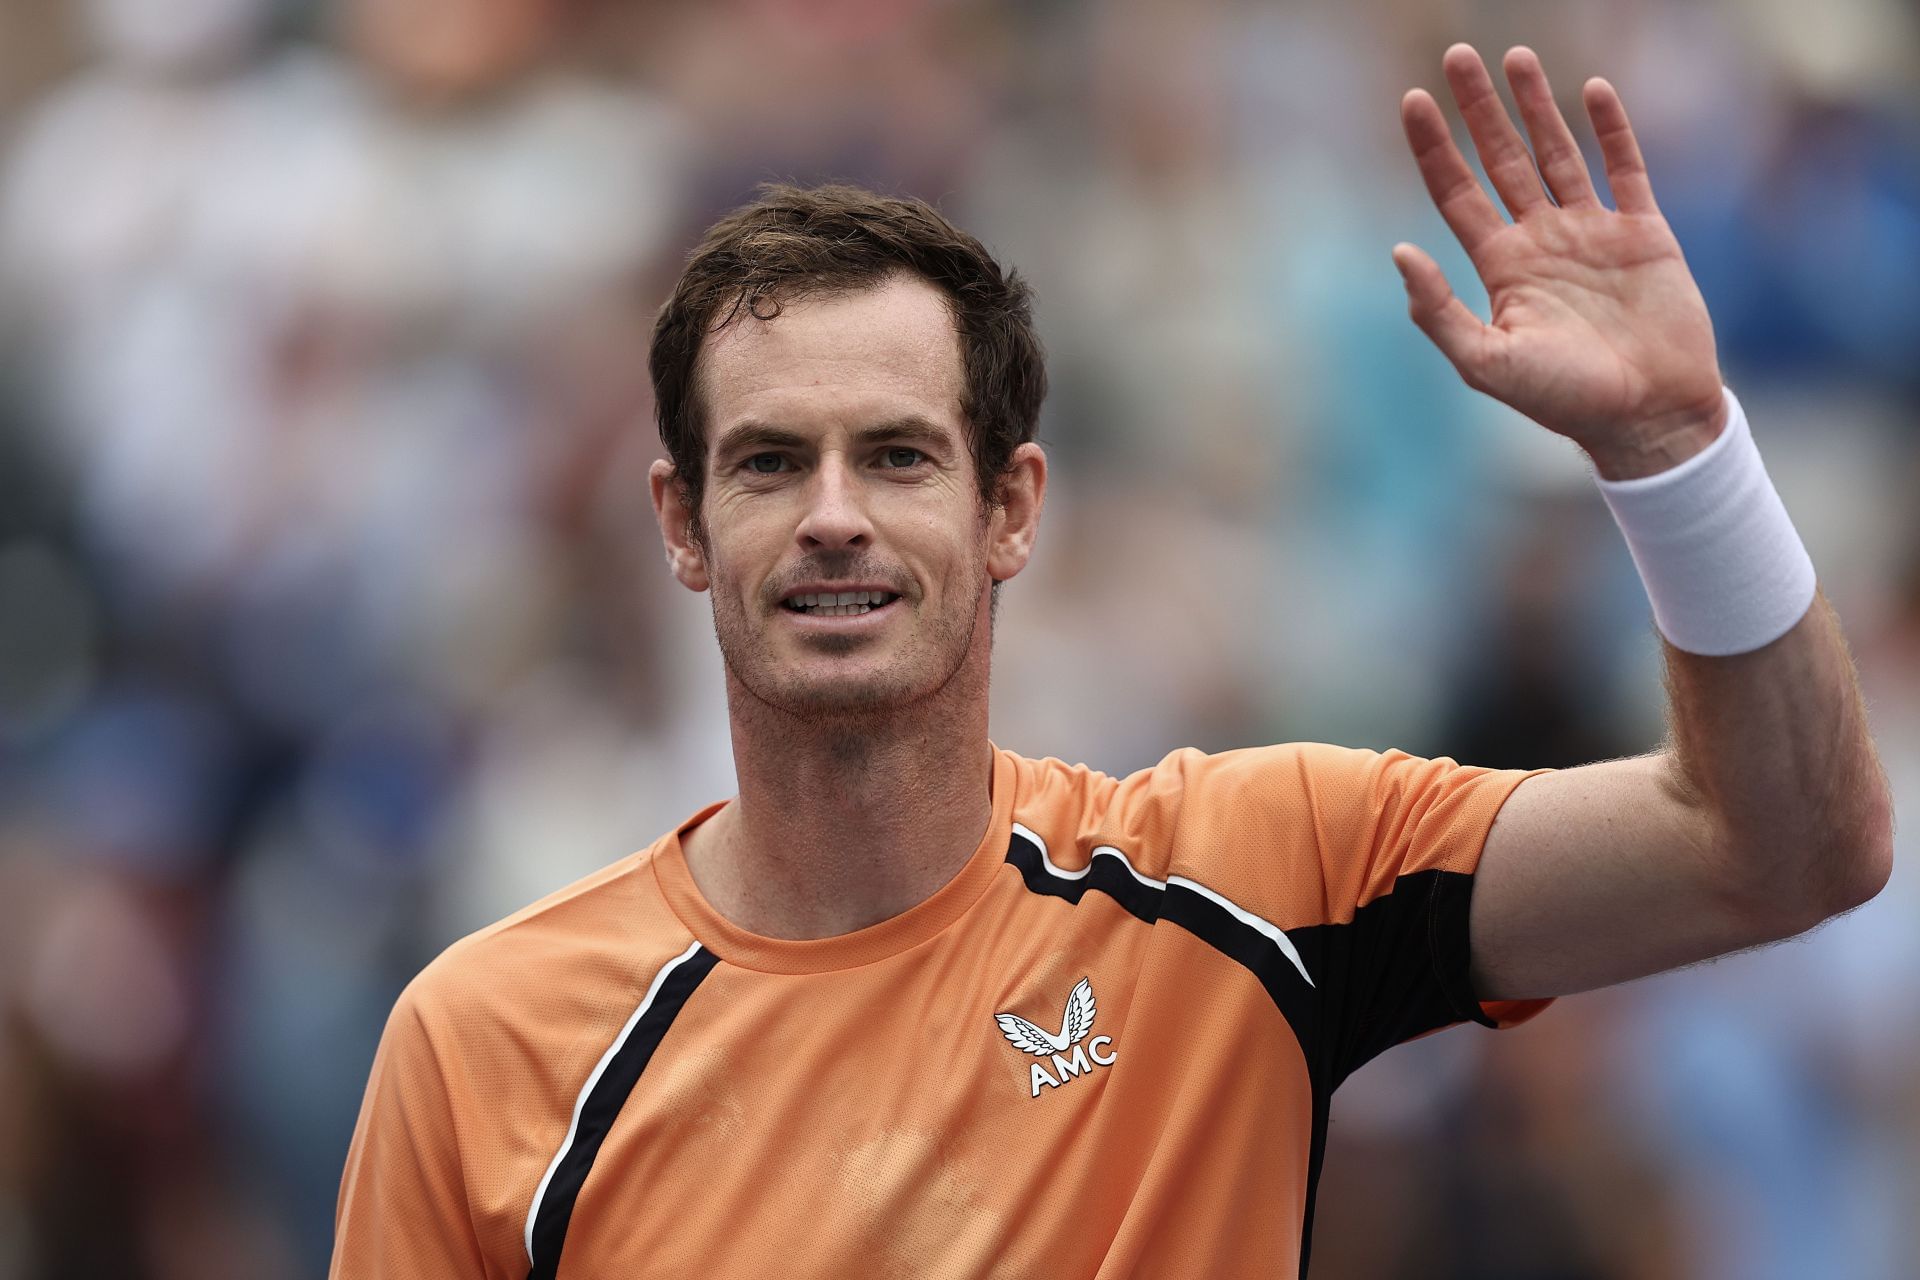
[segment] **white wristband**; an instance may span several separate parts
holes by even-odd
[[[1658,629],[1676,648],[1701,655],[1724,656],[1756,650],[1787,633],[1805,614],[1815,595],[1816,578],[1812,563],[1764,467],[1738,399],[1727,389],[1728,424],[1707,449],[1670,469],[1651,476],[1615,481],[1596,477],[1600,491],[1623,532],[1650,599]]]

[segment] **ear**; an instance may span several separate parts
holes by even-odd
[[[988,537],[988,571],[994,582],[1012,579],[1025,567],[1033,551],[1046,490],[1048,472],[1046,455],[1037,443],[1027,442],[1017,447],[998,487],[999,503],[990,514]]]
[[[690,590],[705,591],[709,586],[705,557],[700,545],[692,538],[693,513],[687,504],[685,488],[672,464],[664,459],[653,461],[649,473],[651,497],[665,547],[670,570],[678,581]]]

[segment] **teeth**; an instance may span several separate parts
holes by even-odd
[[[788,602],[794,607],[823,616],[846,616],[866,612],[895,598],[892,594],[882,591],[850,591],[835,593],[811,593],[796,595]]]

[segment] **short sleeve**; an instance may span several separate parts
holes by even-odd
[[[390,1017],[378,1049],[348,1155],[339,1196],[330,1280],[475,1280],[487,1274],[464,1189],[451,1092],[443,1073],[416,981],[401,998]]]
[[[1474,873],[1499,809],[1515,788],[1535,771],[1495,770],[1390,751],[1381,753],[1303,743],[1293,782],[1304,790],[1329,918],[1303,946],[1319,954],[1324,1045],[1335,1083],[1387,1047],[1455,1022],[1474,1021],[1490,1027],[1512,1026],[1537,1014],[1548,1001],[1481,1002],[1471,987],[1469,917]]]
[[[1182,870],[1282,929],[1303,963],[1312,990],[1294,1016],[1310,1021],[1306,1040],[1316,1079],[1329,1091],[1355,1069],[1390,1046],[1460,1021],[1506,1027],[1537,1014],[1546,1002],[1480,1002],[1471,987],[1469,915],[1475,871],[1500,808],[1529,771],[1488,769],[1390,751],[1384,753],[1311,743],[1296,743],[1211,755],[1176,752],[1155,775],[1168,806],[1179,805],[1182,838],[1176,843]]]

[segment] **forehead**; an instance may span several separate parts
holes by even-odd
[[[915,277],[894,275],[867,289],[795,300],[769,321],[743,313],[708,342],[701,364],[701,386],[706,403],[709,441],[718,439],[730,426],[749,419],[795,429],[861,426],[916,415],[959,432],[964,383],[958,338],[946,300],[935,287]]]

